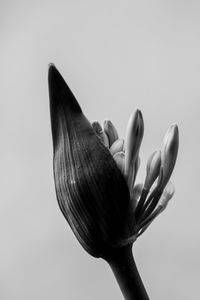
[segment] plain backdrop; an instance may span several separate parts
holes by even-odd
[[[176,188],[176,192],[167,209],[136,242],[133,250],[137,265],[151,300],[178,300],[199,299],[200,257],[200,210],[199,187],[200,125],[199,121],[200,83],[200,2],[192,0],[136,1],[85,0],[27,1],[0,0],[0,187],[0,300],[56,300],[82,300],[123,299],[121,293],[109,268],[103,260],[90,257],[78,243],[58,208],[54,187],[52,161],[52,143],[50,125],[47,77],[48,63],[52,62],[56,65],[76,96],[89,120],[98,120],[111,119],[118,129],[123,138],[130,113],[137,108],[142,109],[145,125],[145,132],[141,150],[141,166],[137,181],[144,181],[146,162],[150,154],[161,147],[164,134],[171,123],[177,123],[180,131],[180,147],[177,163],[172,178]]]

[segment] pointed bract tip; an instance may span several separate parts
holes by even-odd
[[[49,92],[51,109],[55,110],[57,108],[62,106],[67,113],[68,110],[68,112],[72,111],[77,113],[82,112],[82,111],[75,97],[60,73],[57,69],[54,64],[50,63],[49,65],[48,74]]]
[[[48,65],[49,69],[51,67],[55,67],[54,63],[51,63],[51,61]]]
[[[66,84],[63,78],[53,63],[50,63],[49,65],[48,74],[49,84],[55,84],[59,85],[57,84],[61,85],[61,83],[65,83]]]

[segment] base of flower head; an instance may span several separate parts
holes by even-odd
[[[114,245],[113,244],[113,248],[119,248],[127,245],[132,244],[136,241],[137,237],[137,234],[133,235],[131,237],[124,240]]]

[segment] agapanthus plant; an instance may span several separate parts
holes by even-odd
[[[111,121],[107,120],[102,125],[97,121],[89,122],[76,99],[55,66],[51,64],[49,68],[49,83],[50,107],[54,154],[53,158],[54,176],[57,198],[61,210],[79,242],[88,253],[95,257],[100,257],[106,260],[111,267],[119,284],[125,299],[130,300],[149,299],[135,264],[132,253],[132,245],[143,232],[147,229],[150,224],[166,207],[168,202],[174,194],[174,186],[169,180],[175,165],[178,149],[178,125],[171,125],[165,136],[162,148],[152,153],[147,161],[146,174],[144,183],[135,184],[137,174],[140,163],[139,153],[144,131],[144,124],[141,111],[137,110],[131,114],[126,130],[125,140],[119,138],[117,130]]]

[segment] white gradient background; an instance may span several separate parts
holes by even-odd
[[[176,193],[165,213],[158,218],[137,242],[134,248],[136,262],[151,300],[185,299],[199,299],[200,257],[200,214],[199,183],[200,129],[199,118],[200,82],[200,1],[104,1],[16,1],[8,0],[0,2],[0,127],[1,144],[0,167],[0,183],[1,187],[0,210],[0,299],[5,300],[56,300],[81,300],[123,299],[121,293],[109,268],[104,261],[90,257],[81,247],[74,237],[58,207],[55,194],[52,169],[52,144],[50,126],[47,78],[48,62],[54,62],[66,80],[79,101],[89,120],[110,118],[114,123],[123,137],[128,117],[133,109],[140,108],[143,112],[145,124],[145,133],[141,151],[142,162],[138,180],[144,178],[145,164],[150,153],[161,146],[163,137],[170,123],[177,122],[180,130],[180,148],[177,164],[172,178],[176,188]]]

